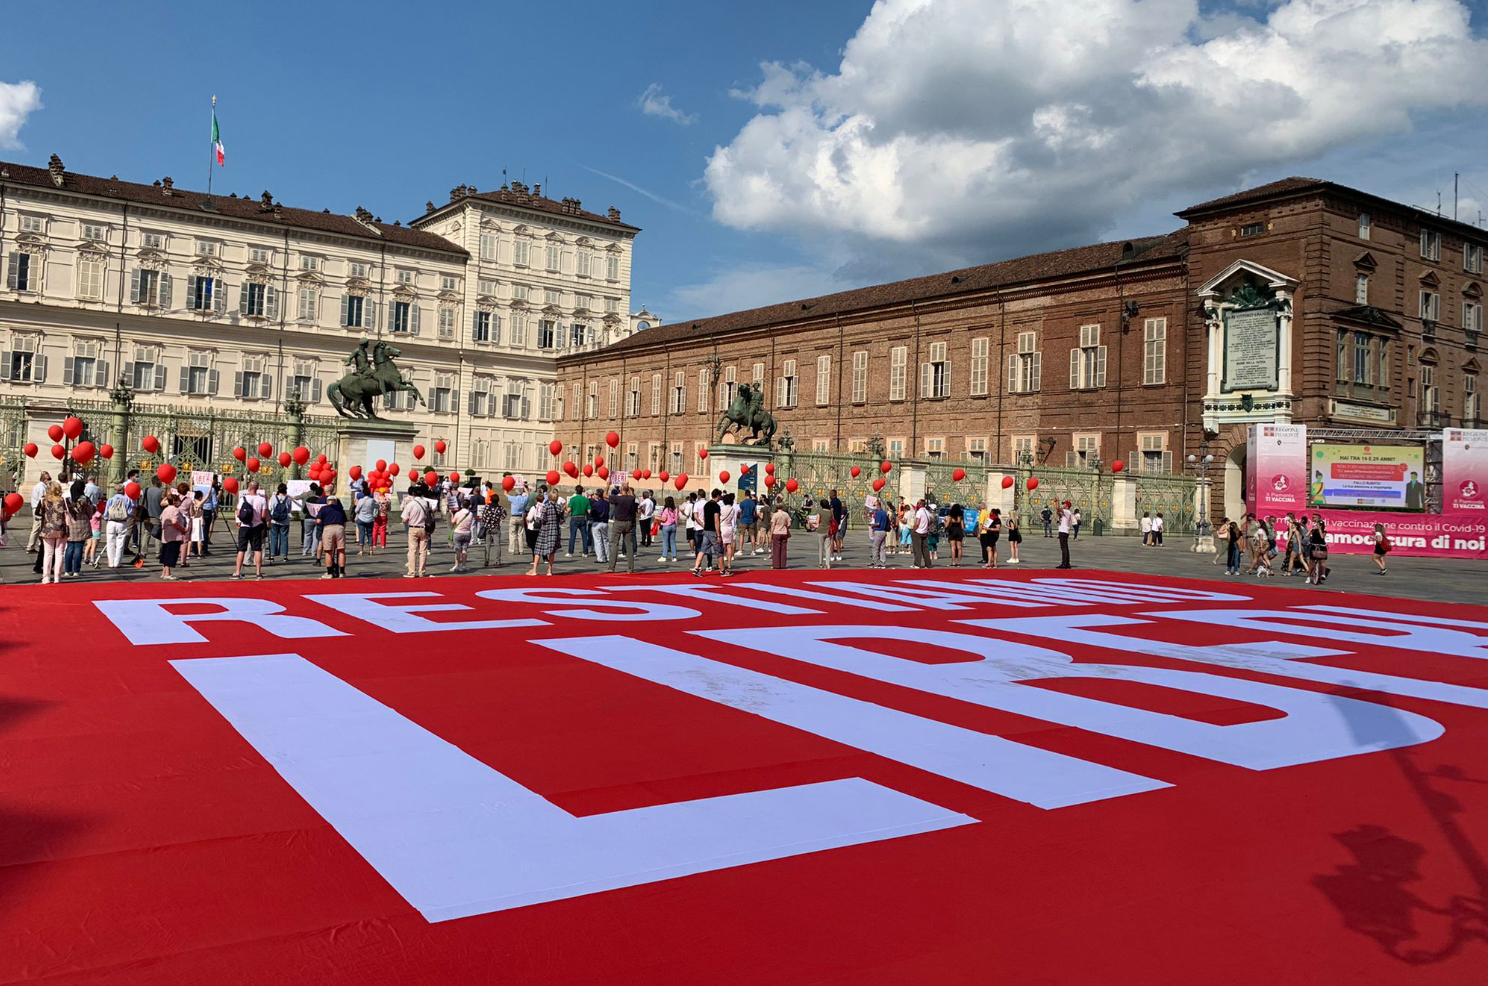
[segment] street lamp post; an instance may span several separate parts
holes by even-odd
[[[1209,536],[1210,526],[1208,517],[1210,493],[1209,471],[1212,465],[1214,456],[1209,452],[1209,443],[1206,439],[1201,442],[1197,454],[1188,454],[1187,459],[1189,467],[1193,469],[1196,481],[1197,513],[1195,528],[1195,539],[1191,551],[1198,553],[1214,553],[1216,549],[1213,538]]]

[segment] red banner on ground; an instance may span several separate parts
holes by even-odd
[[[0,616],[0,982],[146,984],[776,984],[1476,983],[1486,960],[1482,832],[1488,831],[1488,609],[1104,573],[894,576],[846,571],[784,573],[731,580],[495,578],[402,582],[70,586],[11,594]]]

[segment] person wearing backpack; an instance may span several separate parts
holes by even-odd
[[[252,553],[256,579],[262,580],[263,547],[268,507],[266,499],[260,494],[258,480],[250,480],[246,492],[240,497],[235,516],[238,527],[238,541],[234,572],[230,577],[237,581],[243,577],[242,570],[246,555]]]
[[[268,514],[269,563],[273,564],[276,557],[288,560],[289,532],[293,513],[294,501],[287,493],[287,484],[280,483],[273,497],[269,499]]]
[[[1392,540],[1387,536],[1383,523],[1376,523],[1374,527],[1373,536],[1374,545],[1372,558],[1377,568],[1376,574],[1383,576],[1387,573],[1386,563],[1385,559],[1387,554],[1393,547]]]
[[[125,484],[119,482],[115,487],[114,495],[108,500],[105,509],[105,520],[106,554],[109,567],[114,570],[120,567],[123,554],[129,540],[132,522],[137,506],[136,502],[125,494]]]
[[[407,565],[404,578],[412,578],[423,577],[426,573],[431,526],[430,511],[427,502],[421,497],[411,492],[404,497],[400,513],[400,518],[407,528],[408,544]]]

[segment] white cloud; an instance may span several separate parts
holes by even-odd
[[[26,122],[30,114],[42,107],[40,99],[41,90],[33,81],[24,81],[17,83],[0,82],[0,148],[18,148],[22,146],[18,138],[19,131]]]
[[[1415,114],[1481,106],[1488,91],[1488,43],[1473,35],[1466,6],[1458,0],[1292,0],[1248,5],[1222,17],[1203,17],[1196,0],[879,0],[846,48],[835,73],[766,63],[760,85],[744,94],[759,110],[727,145],[715,148],[704,173],[717,220],[738,228],[792,232],[823,245],[845,246],[870,263],[890,259],[925,270],[1091,240],[1111,231],[1115,217],[1157,197],[1174,209],[1239,186],[1256,172],[1301,164],[1331,151],[1410,131]]]
[[[695,114],[688,114],[673,106],[670,96],[662,93],[662,87],[656,83],[651,83],[638,98],[637,103],[644,114],[660,117],[685,126],[695,123],[699,117]]]
[[[662,309],[669,321],[703,317],[768,305],[791,299],[812,297],[843,289],[846,285],[830,272],[807,265],[763,264],[744,264],[717,271],[709,280],[673,288]]]

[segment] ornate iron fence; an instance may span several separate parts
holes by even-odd
[[[1017,467],[1015,488],[1018,492],[1016,503],[1020,527],[1042,529],[1041,511],[1046,507],[1057,513],[1057,506],[1067,501],[1080,510],[1082,530],[1094,534],[1107,533],[1113,518],[1112,502],[1113,480],[1111,476],[1092,469],[1025,464]],[[1029,491],[1027,482],[1031,477],[1038,480],[1037,488]]]
[[[1162,514],[1165,534],[1193,534],[1195,527],[1195,489],[1198,481],[1190,477],[1181,475],[1137,472],[1131,475],[1136,484],[1135,503],[1135,516],[1138,520],[1145,511],[1154,516]]]

